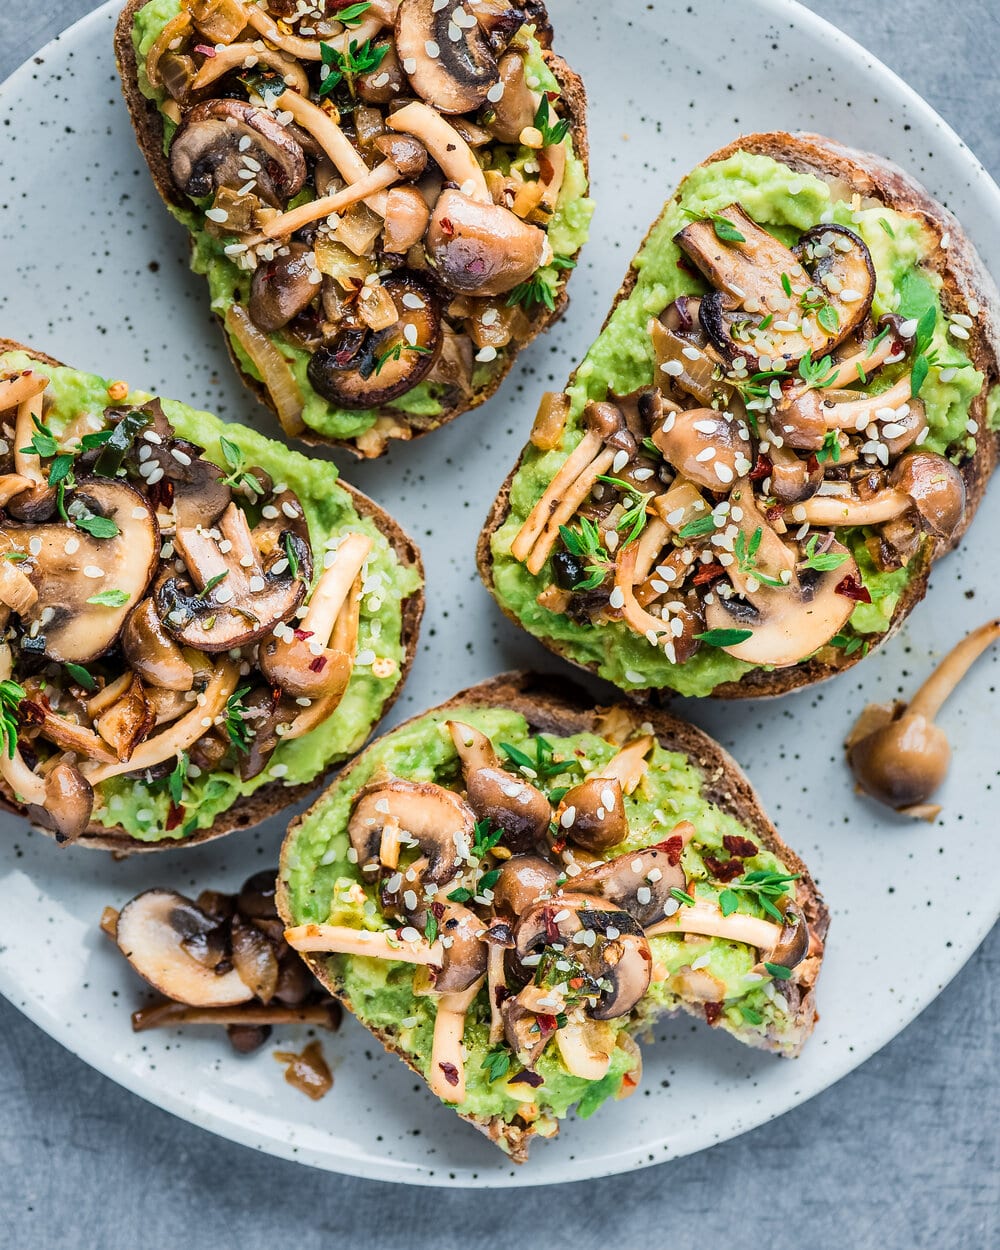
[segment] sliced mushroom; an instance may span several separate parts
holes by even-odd
[[[387,253],[402,255],[422,239],[430,217],[430,211],[424,198],[415,186],[398,186],[390,189],[387,194],[383,233],[383,247]]]
[[[156,720],[154,712],[146,698],[142,683],[138,676],[133,676],[125,692],[96,721],[97,732],[111,746],[117,760],[130,760],[138,745],[154,730]]]
[[[399,319],[395,324],[381,331],[369,331],[352,327],[346,328],[312,355],[308,367],[309,382],[318,393],[340,407],[352,410],[377,408],[403,395],[421,382],[433,368],[442,340],[442,323],[438,298],[427,283],[414,272],[403,270],[385,277],[381,284],[395,305]]]
[[[255,108],[241,100],[220,99],[202,102],[189,110],[170,141],[169,158],[171,175],[178,189],[196,200],[209,196],[222,187],[237,190],[249,181],[254,181],[254,193],[271,205],[282,206],[303,187],[306,176],[305,156],[301,146],[267,109]],[[243,160],[249,155],[260,168],[248,177]]]
[[[100,539],[74,524],[51,523],[32,526],[22,534],[11,526],[6,533],[19,536],[17,545],[27,553],[29,544],[38,550],[23,566],[39,594],[33,605],[21,618],[26,633],[44,637],[44,654],[55,661],[86,664],[112,647],[130,611],[141,599],[158,564],[160,545],[159,530],[144,498],[124,481],[81,477],[66,506],[70,520],[87,525],[97,518],[114,525],[115,535]],[[108,601],[90,602],[102,594]]]
[[[555,1042],[566,1070],[573,1076],[590,1081],[599,1081],[607,1074],[616,1043],[616,1032],[607,1022],[582,1017],[569,1021],[555,1032]]]
[[[525,79],[525,64],[523,54],[513,48],[501,57],[498,64],[498,82],[503,84],[503,90],[499,100],[491,101],[488,128],[494,137],[503,143],[518,144],[522,132],[525,128],[533,126],[537,109],[535,98]]]
[[[438,918],[438,931],[445,949],[444,961],[434,980],[434,991],[444,994],[464,991],[486,974],[487,962],[487,946],[482,937],[484,926],[474,912],[463,906],[450,902],[439,904],[435,909],[435,914],[440,907],[441,914]]]
[[[272,260],[258,266],[253,275],[248,310],[253,321],[262,331],[271,332],[279,330],[306,308],[318,294],[319,288],[314,278],[319,276],[314,264],[307,263],[313,256],[312,249],[303,243],[293,242],[288,245],[287,253],[278,255]]]
[[[467,21],[470,16],[459,0],[402,0],[397,11],[395,30],[395,42],[397,54],[405,69],[413,90],[442,113],[453,114],[472,112],[484,105],[491,87],[499,81],[498,67],[489,40],[477,21]]]
[[[42,779],[28,769],[18,751],[12,757],[5,753],[0,753],[0,772],[11,786],[13,793],[25,802],[28,819],[35,823],[52,830],[60,843],[72,843],[88,829],[94,804],[94,790],[77,768],[66,762],[59,763]]]
[[[493,826],[504,829],[504,846],[513,852],[528,851],[537,845],[547,834],[552,816],[551,805],[543,793],[524,779],[502,768],[488,737],[468,724],[449,720],[448,728],[462,763],[469,805],[480,819],[488,819]]]
[[[660,846],[653,846],[634,853],[627,853],[591,868],[573,878],[573,891],[600,897],[628,912],[644,929],[664,917],[666,905],[673,900],[673,889],[686,890],[686,877],[683,869],[668,850]]]
[[[148,683],[166,690],[189,691],[194,684],[194,670],[176,643],[165,632],[152,598],[146,598],[129,616],[122,631],[121,644],[126,659],[133,670]]]
[[[620,843],[628,834],[628,823],[625,811],[621,782],[616,778],[593,777],[569,789],[563,797],[560,808],[559,825],[569,840],[588,851],[599,854]]]
[[[456,293],[477,296],[503,295],[529,279],[544,262],[547,243],[545,231],[522,220],[505,207],[472,198],[461,190],[447,189],[441,194],[432,212],[425,243],[428,257],[443,285]]]
[[[177,528],[174,543],[188,570],[189,578],[173,576],[161,580],[156,591],[156,607],[167,631],[185,645],[207,653],[219,653],[260,640],[293,614],[303,600],[311,568],[311,550],[303,538],[279,518],[281,541],[275,542],[274,527],[265,521],[251,532],[245,513],[233,502],[219,520],[216,538],[199,528]],[[301,508],[291,495],[285,501],[301,515]],[[294,573],[287,552],[293,551],[299,568]]]
[[[423,875],[424,882],[442,886],[459,874],[470,858],[475,816],[467,804],[455,793],[435,784],[392,778],[386,781],[371,783],[360,790],[349,821],[347,831],[361,871],[368,873],[379,870],[378,858],[382,831],[388,819],[395,820],[403,832],[416,842],[430,861]]]
[[[555,866],[548,860],[537,855],[516,855],[500,864],[499,875],[493,888],[493,907],[496,914],[510,920],[518,918],[539,900],[543,894],[550,894],[555,890],[558,872]]]
[[[676,413],[668,412],[652,436],[652,440],[667,460],[687,479],[712,491],[727,491],[734,481],[750,471],[752,450],[748,430],[745,423],[728,414],[709,408],[693,408]]]
[[[118,918],[116,938],[119,948],[135,969],[148,983],[172,1000],[198,1007],[223,1007],[249,1001],[254,993],[235,970],[220,975],[190,955],[181,944],[201,927],[206,931],[215,927],[218,920],[203,913],[188,899],[172,890],[152,889],[139,894],[123,907]]]

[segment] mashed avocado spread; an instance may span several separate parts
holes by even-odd
[[[222,318],[235,302],[245,305],[249,297],[252,274],[237,265],[225,251],[237,238],[207,231],[204,213],[209,201],[185,210],[169,204],[170,211],[190,232],[193,243],[191,262],[193,270],[206,276],[210,288],[212,310]],[[377,411],[339,409],[312,388],[307,376],[310,354],[279,333],[269,337],[290,364],[304,400],[302,419],[307,426],[330,439],[354,439],[375,425]],[[587,196],[588,185],[585,167],[567,138],[567,163],[562,185],[546,232],[555,257],[573,257],[586,241],[594,204]],[[133,42],[137,55],[139,89],[159,106],[163,119],[165,152],[176,125],[162,108],[168,99],[165,90],[152,86],[144,70],[145,57],[168,22],[181,12],[181,0],[151,0],[134,14]],[[443,400],[447,386],[426,380],[386,406],[429,425],[444,412]],[[559,94],[559,85],[545,61],[532,27],[524,27],[516,40],[526,49],[525,66],[528,82],[541,92]],[[487,388],[491,378],[503,369],[507,352],[502,349],[493,361],[476,362],[471,382],[475,392]],[[522,169],[537,155],[524,145],[510,148],[509,164]],[[230,342],[244,372],[260,382],[260,373],[231,335]],[[554,292],[563,275],[554,266],[540,269],[537,280]],[[293,208],[314,198],[306,188],[289,205]]]
[[[487,734],[497,748],[502,743],[530,752],[534,743],[523,716],[501,708],[467,707],[422,717],[378,739],[311,809],[286,842],[281,875],[293,924],[329,923],[377,931],[385,926],[371,884],[365,884],[352,857],[346,828],[358,790],[371,781],[387,775],[448,786],[460,783],[459,761],[444,721],[455,717]],[[654,959],[653,981],[635,1013],[609,1022],[622,1035],[644,1029],[658,1014],[677,1008],[681,1000],[676,976],[694,964],[723,985],[718,1025],[743,1038],[756,1033],[781,1048],[793,1025],[780,983],[753,971],[759,957],[752,947],[724,939],[666,934],[649,939]],[[606,854],[608,859],[663,841],[678,822],[689,819],[698,831],[684,849],[681,861],[692,895],[714,901],[724,887],[710,880],[704,857],[721,855],[724,836],[751,837],[745,827],[702,795],[702,777],[684,756],[656,746],[648,758],[650,766],[638,788],[625,801],[630,836]],[[537,1068],[545,1083],[537,1088],[508,1081],[513,1069],[495,1080],[483,1065],[489,1052],[489,1007],[481,990],[467,1016],[465,1030],[467,1099],[459,1108],[463,1114],[509,1120],[533,1104],[532,1115],[560,1118],[576,1103],[580,1115],[590,1115],[605,1099],[621,1094],[624,1077],[635,1068],[635,1057],[618,1044],[606,1075],[596,1082],[568,1074],[554,1045],[545,1048]],[[434,995],[415,995],[413,965],[357,956],[328,955],[328,970],[363,1023],[375,1030],[388,1030],[406,1058],[427,1077],[436,1013]],[[564,738],[545,735],[558,759],[579,760],[584,771],[599,770],[619,749],[597,734],[586,733]],[[778,858],[762,849],[744,862],[747,870],[787,871]],[[738,910],[764,918],[752,895],[741,893]],[[568,771],[546,779],[549,787],[569,786],[580,777]]]
[[[889,312],[917,320],[931,306],[938,311],[929,353],[948,365],[932,366],[920,392],[930,430],[922,447],[961,460],[975,450],[975,437],[967,431],[969,403],[982,389],[984,376],[971,366],[958,341],[948,335],[940,304],[940,276],[921,263],[932,243],[921,222],[883,205],[864,208],[834,197],[830,187],[818,177],[796,172],[770,157],[740,152],[691,172],[652,229],[632,263],[636,280],[631,294],[617,306],[566,388],[572,404],[561,446],[547,453],[528,445],[512,483],[508,516],[492,538],[493,578],[497,597],[530,632],[555,642],[564,654],[625,689],[669,687],[684,695],[705,696],[720,684],[737,680],[753,666],[717,648],[704,646],[684,664],[676,664],[623,623],[583,624],[538,605],[536,595],[551,579],[544,570],[535,578],[511,554],[511,546],[530,511],[583,434],[581,416],[588,401],[629,394],[653,380],[654,353],[646,325],[680,295],[701,293],[706,287],[684,262],[673,236],[695,218],[708,218],[736,201],[761,225],[789,246],[808,227],[831,222],[847,226],[863,238],[877,271],[872,317]],[[856,606],[850,621],[853,639],[885,632],[908,581],[908,571],[879,572],[865,547],[866,530],[842,531],[873,602]],[[889,387],[905,366],[881,370],[878,387]],[[996,403],[992,403],[987,420],[995,421]]]
[[[310,459],[239,425],[228,424],[178,402],[163,399],[163,412],[178,434],[205,449],[205,457],[225,468],[219,437],[223,434],[241,448],[250,464],[257,465],[295,492],[303,507],[314,552],[322,552],[328,539],[351,530],[371,535],[376,545],[368,567],[379,579],[378,591],[362,599],[358,652],[368,663],[356,663],[346,692],[333,717],[295,741],[279,743],[263,773],[245,782],[231,772],[218,771],[187,780],[182,796],[180,821],[171,829],[166,828],[171,799],[164,785],[120,777],[99,784],[94,819],[142,841],[179,840],[209,825],[241,797],[278,778],[289,787],[313,782],[330,764],[350,756],[362,746],[398,681],[404,654],[401,638],[402,603],[421,585],[417,570],[401,566],[388,542],[371,519],[358,516],[348,492],[336,484],[337,468],[329,462]],[[72,369],[48,367],[20,351],[0,354],[0,371],[32,370],[49,376],[54,404],[45,421],[57,436],[80,414],[102,415],[109,403],[108,380]],[[377,657],[393,661],[390,675],[378,678],[371,666]],[[126,402],[139,405],[151,396],[132,389]]]

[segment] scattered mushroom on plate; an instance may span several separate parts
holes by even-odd
[[[869,704],[864,708],[845,743],[848,763],[860,791],[903,815],[934,821],[942,808],[930,800],[945,779],[951,762],[951,750],[947,735],[934,719],[978,658],[1000,637],[1000,620],[991,620],[964,637],[945,657],[909,701],[896,700],[891,704]]]
[[[583,86],[550,47],[552,34],[542,4],[509,0],[371,0],[358,4],[232,0],[130,1],[119,19],[115,49],[138,137],[162,195],[196,240],[195,268],[206,273],[240,373],[273,407],[287,433],[337,442],[364,456],[379,455],[393,438],[411,438],[484,401],[500,383],[518,351],[555,317],[589,221]]]
[[[437,1096],[520,1160],[532,1135],[552,1136],[571,1104],[587,1115],[604,1099],[632,1092],[641,1074],[634,1036],[662,1013],[684,1008],[748,1043],[788,1055],[797,1054],[814,1024],[813,988],[822,956],[827,913],[805,868],[779,838],[727,756],[703,734],[659,712],[647,723],[635,708],[592,709],[555,693],[530,674],[513,674],[477,686],[384,736],[364,751],[306,815],[292,824],[283,849],[277,897],[287,940],[331,992],[424,1079]]]
[[[126,852],[200,840],[255,822],[291,801],[289,786],[304,786],[359,746],[398,686],[419,614],[419,557],[388,517],[363,497],[336,483],[335,473],[245,429],[38,358],[20,349],[0,353],[0,661],[0,787],[4,798],[62,841]]]
[[[194,901],[170,889],[150,888],[137,895],[119,909],[105,907],[100,927],[116,944],[136,973],[161,997],[131,1013],[133,1031],[208,1025],[225,1029],[234,1052],[248,1054],[266,1044],[275,1027],[301,1026],[337,1030],[341,1016],[340,1007],[323,989],[285,943],[274,901],[275,870],[255,872],[235,894],[204,889]],[[278,1052],[289,1065],[288,1080],[313,1098],[323,1095],[333,1083],[318,1043],[313,1040],[299,1056]]]

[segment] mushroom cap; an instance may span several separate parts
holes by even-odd
[[[569,840],[588,851],[598,854],[619,844],[629,833],[620,780],[594,777],[570,788],[564,796],[561,805],[562,816],[559,824]],[[567,813],[571,813],[567,824]]]
[[[632,853],[626,853],[589,869],[575,877],[572,882],[574,891],[595,895],[626,911],[643,929],[664,918],[666,904],[672,897],[672,888],[686,889],[686,875],[679,863],[672,864],[667,850],[654,846]]]
[[[847,752],[849,765],[860,788],[871,797],[895,810],[902,810],[927,801],[944,781],[950,764],[951,752],[947,737],[943,730],[923,715],[910,713],[904,710],[901,715],[852,743]]]
[[[685,478],[712,491],[728,490],[736,479],[748,472],[751,462],[752,448],[745,424],[725,413],[709,408],[694,408],[666,414],[661,425],[653,432],[652,440],[666,458]]]
[[[72,524],[54,522],[31,527],[30,537],[42,544],[36,556],[23,566],[39,593],[32,608],[21,616],[26,635],[37,621],[45,642],[45,655],[57,662],[86,664],[106,652],[114,644],[131,610],[141,599],[159,563],[160,537],[157,523],[145,499],[123,480],[79,477],[67,507],[70,518],[85,519],[87,513],[114,521],[119,533],[109,538],[97,538]],[[92,604],[87,601],[102,592],[118,591],[126,598],[120,605]]]
[[[551,806],[546,796],[523,778],[501,768],[490,739],[479,730],[463,722],[449,721],[448,726],[461,760],[469,804],[477,816],[504,830],[504,845],[513,852],[530,850],[540,843],[548,832],[552,815]]]
[[[434,981],[434,990],[439,993],[459,992],[468,988],[486,972],[487,960],[487,947],[481,936],[485,925],[470,909],[455,903],[449,902],[438,905],[444,909],[438,919],[438,931],[440,936],[450,938],[450,943],[446,945],[444,962]]]
[[[372,782],[359,791],[347,828],[348,835],[362,871],[370,871],[377,863],[383,827],[389,819],[394,819],[404,833],[417,842],[430,861],[422,879],[427,883],[444,885],[460,873],[470,854],[475,822],[474,813],[458,794],[434,783],[414,781],[393,777],[383,781]]]
[[[214,928],[218,922],[198,909],[190,900],[175,892],[161,889],[152,889],[139,894],[123,907],[118,918],[116,938],[118,946],[136,971],[153,987],[172,1000],[200,1007],[223,1007],[249,1001],[254,995],[235,969],[220,975],[187,952],[182,944],[200,930],[199,915],[204,922],[203,931]]]
[[[952,537],[965,516],[966,494],[965,483],[961,473],[948,459],[934,452],[920,450],[909,452],[898,461],[890,476],[890,485],[909,495],[921,517],[924,528],[936,537],[945,540]]]
[[[498,82],[502,83],[504,90],[499,100],[490,102],[490,116],[488,128],[495,138],[504,143],[518,143],[521,132],[534,124],[536,112],[535,99],[525,80],[524,56],[517,50],[513,49],[503,54],[498,63]]]
[[[241,167],[245,156],[255,159],[262,167],[256,174],[255,194],[275,206],[282,206],[302,188],[307,172],[304,152],[297,140],[266,110],[235,99],[214,99],[195,105],[186,115],[174,134],[169,148],[169,166],[176,186],[194,200],[207,197],[223,186],[235,191],[249,180]],[[247,138],[251,141],[242,151],[240,141]]]
[[[876,287],[876,272],[869,249],[859,234],[848,227],[834,223],[826,223],[807,229],[800,237],[793,251],[807,269],[814,283],[837,314],[836,337],[824,346],[827,351],[861,327],[869,313]],[[844,300],[845,291],[859,298]],[[830,278],[835,279],[828,288],[825,280]]]
[[[91,785],[75,766],[62,761],[56,765],[45,779],[45,805],[27,804],[27,817],[35,823],[54,831],[58,842],[72,842],[85,832],[89,825],[94,803],[94,792]]]
[[[264,332],[278,331],[307,307],[319,293],[319,287],[311,278],[318,271],[308,262],[313,250],[304,243],[294,241],[289,243],[287,253],[278,254],[270,261],[258,266],[253,274],[248,309],[251,319]]]
[[[474,199],[459,190],[448,188],[443,191],[434,207],[425,238],[427,255],[440,281],[448,290],[461,294],[487,296],[503,294],[529,279],[540,266],[545,252],[546,236],[542,230],[522,220],[503,206]]]
[[[611,982],[611,989],[604,992],[589,1013],[594,1020],[607,1020],[628,1014],[644,996],[650,984],[652,972],[652,954],[647,939],[643,934],[622,932],[617,938],[607,941],[600,949],[600,957],[592,972],[603,982]]]
[[[133,670],[147,683],[167,690],[186,691],[192,689],[194,681],[194,668],[185,658],[177,644],[165,631],[152,598],[148,596],[131,612],[122,631],[121,644],[126,659]]]
[[[480,108],[486,101],[488,91],[499,79],[498,66],[488,39],[477,21],[468,26],[455,23],[455,11],[460,5],[458,0],[442,3],[438,0],[402,0],[397,11],[395,29],[396,54],[404,65],[413,91],[443,114],[467,113]],[[456,29],[461,35],[456,39],[451,36]]]
[[[542,893],[554,891],[559,874],[557,869],[549,860],[537,855],[515,855],[500,865],[499,875],[493,888],[493,908],[496,913],[509,919],[516,919],[536,903]]]
[[[785,912],[785,921],[782,927],[781,934],[775,946],[766,955],[766,962],[788,968],[794,968],[806,958],[810,943],[810,933],[805,917],[790,907]]]

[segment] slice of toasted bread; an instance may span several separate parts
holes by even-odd
[[[250,795],[242,796],[208,828],[198,830],[182,840],[164,839],[157,842],[144,842],[94,822],[76,841],[74,845],[112,852],[116,857],[197,845],[235,831],[256,825],[304,798],[333,774],[340,765],[335,760],[313,783],[289,787],[278,781],[268,782]],[[405,654],[398,682],[379,710],[379,719],[387,713],[402,690],[415,656],[420,623],[424,609],[423,566],[418,547],[392,517],[360,491],[341,480],[337,483],[347,491],[358,514],[373,520],[387,540],[402,566],[417,569],[421,579],[420,589],[403,601],[401,639]],[[9,339],[0,338],[0,355],[14,351],[24,352],[40,363],[55,368],[65,367],[61,362],[42,352]],[[0,792],[0,807],[21,814],[25,811],[10,795]],[[50,830],[37,826],[41,832],[54,836]]]
[[[792,873],[798,873],[795,896],[810,929],[809,955],[780,986],[791,1022],[789,1033],[782,1040],[750,1031],[729,1030],[746,1043],[787,1055],[797,1054],[816,1023],[815,987],[821,966],[830,913],[805,865],[783,841],[764,810],[752,786],[734,760],[704,732],[662,710],[639,709],[629,703],[597,708],[587,694],[572,683],[527,672],[510,672],[482,682],[400,726],[399,731],[430,714],[442,720],[477,708],[509,710],[524,717],[531,732],[565,737],[587,732],[601,734],[613,718],[621,741],[629,730],[653,733],[663,749],[684,755],[701,778],[701,797],[734,818]],[[535,1128],[527,1122],[466,1114],[456,1107],[457,1113],[481,1131],[518,1162],[524,1162]],[[311,816],[309,811],[292,823],[282,849],[277,891],[278,912],[288,926],[302,921],[293,911],[287,882],[299,831]],[[312,972],[350,1011],[355,1009],[328,956],[303,955]],[[375,1027],[362,1020],[381,1042],[423,1078],[423,1074],[399,1042],[396,1027]],[[337,786],[350,785],[353,771],[366,763],[364,752],[341,773]],[[703,1020],[709,1016],[703,1004],[681,1003],[685,1011]],[[645,1013],[629,1026],[642,1031],[651,1021]]]
[[[976,309],[967,341],[960,346],[986,380],[969,406],[968,417],[978,430],[975,453],[960,465],[967,501],[963,519],[947,541],[932,539],[924,542],[908,567],[910,574],[885,633],[866,635],[869,646],[828,656],[831,649],[786,668],[753,668],[736,680],[717,685],[710,693],[721,698],[770,697],[821,681],[850,668],[893,634],[926,593],[931,565],[959,542],[969,526],[1000,455],[1000,434],[990,431],[986,418],[989,392],[1000,380],[1000,298],[994,281],[955,215],[936,201],[915,179],[886,158],[848,147],[820,135],[774,132],[746,135],[709,156],[701,165],[707,166],[743,152],[772,158],[795,170],[837,184],[838,198],[859,197],[884,204],[901,214],[919,220],[934,242],[921,264],[936,271],[941,281],[940,300],[945,316]],[[493,503],[478,542],[477,561],[482,579],[494,595],[492,538],[509,514],[511,488],[523,460],[523,452]],[[637,269],[630,267],[603,324],[636,287]],[[558,641],[538,633],[540,643],[577,664]],[[657,689],[631,691],[640,699],[657,696]],[[497,597],[503,611],[518,624],[521,620]],[[596,664],[580,665],[598,671]]]
[[[376,410],[376,415],[392,424],[384,438],[371,437],[360,444],[358,439],[330,439],[307,427],[299,437],[307,443],[337,445],[358,456],[371,457],[383,454],[392,438],[416,439],[486,402],[497,390],[513,366],[518,354],[563,314],[568,302],[567,285],[572,269],[562,270],[552,309],[538,302],[528,332],[504,358],[503,367],[493,373],[487,384],[467,399],[457,398],[451,406],[437,416],[411,421],[406,414],[390,406]],[[167,205],[190,212],[192,203],[175,187],[164,150],[162,116],[154,101],[143,95],[138,85],[136,52],[132,40],[133,18],[147,0],[127,0],[117,21],[114,37],[115,56],[123,91],[136,137],[158,192]],[[532,22],[546,62],[561,87],[561,100],[570,123],[574,151],[589,175],[589,153],[586,120],[587,95],[580,77],[551,48],[553,32],[542,0],[530,0],[525,6],[528,20]],[[244,384],[267,406],[277,413],[267,388],[244,369],[221,322],[217,316],[232,362]]]

